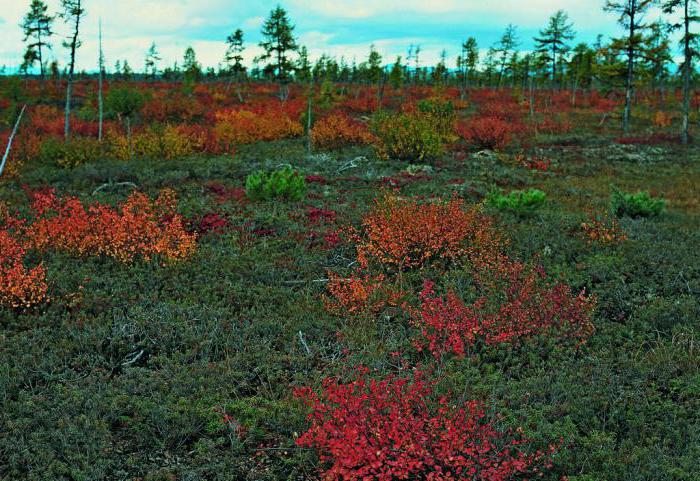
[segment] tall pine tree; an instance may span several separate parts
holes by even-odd
[[[294,26],[288,17],[286,10],[279,5],[272,10],[264,23],[261,32],[264,39],[258,44],[265,52],[256,58],[256,62],[267,62],[265,69],[273,74],[275,79],[280,83],[280,98],[285,101],[288,91],[287,86],[295,67],[294,63],[290,58],[290,54],[297,51],[298,47],[294,34]]]
[[[21,25],[24,35],[23,41],[27,43],[26,50],[22,67],[25,71],[32,67],[37,62],[39,63],[41,79],[44,79],[46,62],[44,56],[44,49],[51,49],[51,45],[47,42],[53,34],[52,25],[55,18],[47,14],[48,7],[44,1],[40,0],[32,0],[29,11],[25,16]]]

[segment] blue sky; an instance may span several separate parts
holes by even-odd
[[[248,63],[259,53],[260,27],[265,16],[279,3],[288,10],[300,42],[308,47],[313,59],[324,53],[360,62],[365,58],[373,42],[388,64],[398,55],[405,56],[410,44],[421,44],[421,64],[436,63],[442,49],[446,50],[451,64],[458,54],[460,42],[468,36],[474,36],[484,50],[497,41],[507,24],[517,24],[522,50],[532,48],[532,38],[557,9],[568,11],[577,33],[576,41],[592,42],[599,32],[607,37],[620,34],[615,17],[602,11],[603,0],[364,0],[290,0],[282,2],[267,0],[250,1],[232,0],[84,0],[87,11],[83,33],[83,45],[78,54],[79,69],[93,70],[97,61],[97,41],[98,19],[102,18],[104,50],[109,68],[117,61],[127,59],[134,70],[142,70],[145,51],[154,40],[162,56],[161,68],[181,59],[186,46],[193,45],[200,63],[212,67],[221,61],[225,48],[223,41],[228,34],[237,28],[243,29],[247,46],[246,57]],[[29,5],[29,0],[4,0],[0,15],[0,64],[14,69],[21,61],[23,46],[19,24]],[[67,53],[60,45],[60,36],[55,36],[53,54],[63,64]],[[57,11],[60,1],[49,0],[50,9]],[[57,34],[64,35],[66,29],[57,21]]]

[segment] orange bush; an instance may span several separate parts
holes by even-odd
[[[503,242],[500,235],[492,226],[492,222],[475,208],[465,210],[463,200],[454,198],[446,202],[421,203],[411,200],[403,200],[393,196],[386,196],[377,202],[373,210],[364,217],[361,232],[352,234],[357,244],[358,261],[363,268],[374,262],[385,266],[401,269],[420,267],[433,260],[453,261],[466,255],[475,261],[483,257],[487,259],[498,255]]]
[[[225,146],[232,148],[237,145],[246,144],[262,141],[269,141],[299,136],[304,132],[301,124],[282,112],[273,110],[259,113],[243,110],[224,110],[215,113],[216,122],[214,130],[217,140]]]
[[[653,126],[660,128],[666,128],[671,126],[673,121],[671,114],[667,112],[663,111],[656,111],[653,118]]]
[[[327,288],[330,297],[324,297],[324,305],[329,312],[338,315],[355,315],[379,312],[388,305],[398,305],[400,300],[404,293],[386,284],[384,275],[372,276],[367,274],[355,273],[346,278],[330,272]]]
[[[42,302],[47,298],[47,286],[45,281],[46,269],[41,265],[28,270],[24,265],[25,249],[17,240],[13,238],[7,230],[0,230],[0,305],[15,308],[27,308]]]
[[[372,143],[373,137],[369,132],[365,125],[345,115],[339,114],[332,114],[315,123],[311,131],[311,139],[314,146],[319,148],[328,149],[337,149],[345,146],[357,144],[368,144]]]
[[[86,209],[76,197],[57,198],[53,190],[33,194],[32,208],[37,219],[23,230],[30,246],[40,250],[55,249],[81,256],[85,255],[108,256],[123,262],[130,262],[139,257],[147,259],[159,254],[167,259],[181,259],[189,256],[196,250],[195,235],[185,231],[181,216],[175,213],[175,199],[173,190],[164,190],[155,201],[140,193],[134,193],[117,209],[98,203],[91,205]]]

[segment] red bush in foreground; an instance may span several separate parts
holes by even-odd
[[[47,285],[45,281],[46,269],[42,266],[38,266],[28,270],[24,265],[25,250],[16,239],[12,237],[8,231],[0,229],[0,305],[15,308],[27,308],[46,300]]]
[[[593,332],[591,317],[595,304],[595,298],[586,296],[584,292],[574,295],[568,285],[559,283],[555,284],[548,282],[545,272],[539,268],[530,268],[522,263],[510,261],[497,272],[490,272],[491,280],[483,283],[484,295],[468,306],[453,293],[448,293],[446,298],[435,296],[434,283],[427,281],[421,294],[422,305],[420,314],[414,321],[420,329],[425,341],[416,343],[421,350],[427,342],[427,348],[437,359],[444,353],[451,353],[460,357],[467,354],[470,347],[479,342],[487,344],[512,343],[538,335],[551,335],[561,339],[573,339],[579,342],[585,341]]]
[[[406,378],[392,377],[376,380],[367,378],[368,369],[360,369],[358,379],[344,385],[335,378],[324,379],[322,393],[317,394],[309,388],[298,389],[295,394],[312,410],[309,416],[311,427],[296,440],[298,445],[317,449],[323,464],[322,478],[326,480],[365,481],[389,481],[403,479],[491,481],[506,481],[519,474],[539,472],[537,465],[549,466],[548,458],[554,447],[548,453],[538,452],[526,454],[519,449],[527,441],[517,433],[499,431],[487,418],[483,405],[475,400],[458,407],[451,405],[444,396],[436,399],[433,382],[428,381],[420,371]]]

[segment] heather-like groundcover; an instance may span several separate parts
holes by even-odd
[[[21,102],[29,103],[0,186],[0,480],[465,480],[498,481],[531,479],[581,481],[698,480],[700,465],[700,149],[678,144],[674,100],[640,91],[634,112],[635,130],[624,137],[617,127],[622,97],[590,91],[540,90],[531,96],[517,90],[415,86],[376,88],[327,84],[313,94],[310,123],[308,89],[294,84],[283,102],[275,84],[246,83],[242,102],[224,82],[207,82],[183,90],[181,83],[112,81],[106,89],[136,89],[144,95],[128,126],[120,116],[108,116],[102,141],[97,140],[94,84],[78,81],[72,140],[64,143],[60,84],[5,80],[3,141]]]

